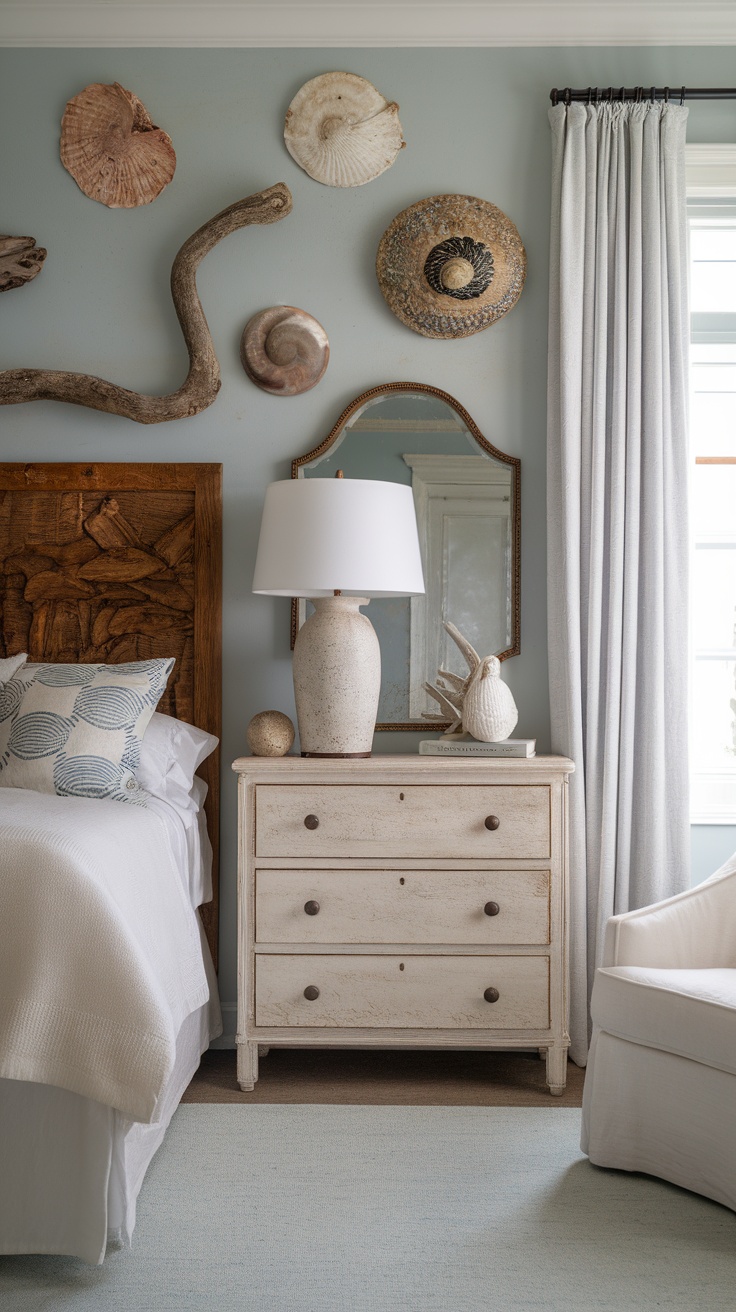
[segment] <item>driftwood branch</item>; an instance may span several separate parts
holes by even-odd
[[[93,375],[42,369],[14,369],[0,372],[0,405],[6,405],[38,400],[54,400],[71,403],[122,416],[143,424],[161,423],[198,414],[212,404],[220,388],[220,372],[209,329],[196,289],[196,271],[204,256],[225,237],[247,225],[273,223],[288,215],[292,206],[291,194],[285,184],[277,185],[235,203],[208,221],[185,242],[175,258],[171,275],[172,297],[189,355],[190,367],[186,380],[177,391],[165,396],[151,396],[128,390]]]
[[[0,235],[0,292],[24,286],[40,272],[47,253],[45,248],[37,247],[33,237]]]

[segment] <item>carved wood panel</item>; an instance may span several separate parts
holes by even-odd
[[[27,650],[31,661],[113,663],[174,656],[177,661],[158,709],[220,735],[221,466],[213,465],[90,465],[0,465],[0,657]],[[209,783],[208,823],[216,857],[218,848],[219,762],[217,753],[199,770]],[[217,894],[202,914],[216,961],[217,945]],[[212,881],[217,889],[216,865]]]
[[[108,494],[73,492],[22,492],[0,491],[0,567],[5,577],[1,607],[0,655],[26,649],[33,660],[54,662],[115,663],[173,655],[177,663],[159,708],[191,722],[193,715],[193,655],[194,585],[193,572],[194,492],[146,494],[119,492]]]

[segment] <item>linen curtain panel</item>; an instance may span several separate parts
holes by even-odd
[[[687,109],[664,104],[577,104],[550,109],[553,155],[548,400],[548,620],[552,748],[573,758],[577,769],[570,782],[571,1058],[584,1065],[588,1044],[588,999],[608,917],[665,898],[689,886],[687,719],[688,640],[687,247],[684,150]]]

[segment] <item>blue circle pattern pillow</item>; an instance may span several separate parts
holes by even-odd
[[[147,794],[134,775],[139,763],[141,738],[164,691],[175,662],[173,658],[133,662],[119,665],[25,664],[0,689],[0,786],[20,787],[40,792],[91,798],[106,798],[145,806]]]

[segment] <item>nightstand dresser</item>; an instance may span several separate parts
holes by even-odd
[[[384,755],[362,760],[242,757],[233,764],[239,776],[238,988],[238,1080],[242,1089],[252,1089],[258,1076],[258,1046],[327,1047],[538,1049],[546,1053],[547,1080],[551,1094],[561,1094],[565,1088],[567,1052],[567,778],[573,762],[561,757],[468,759]]]

